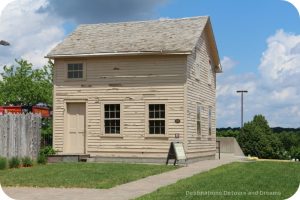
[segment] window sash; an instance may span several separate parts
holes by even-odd
[[[120,134],[121,125],[120,114],[120,104],[105,104],[104,107],[104,130],[105,134]]]
[[[166,132],[166,123],[165,118],[166,114],[165,112],[166,108],[165,104],[149,104],[148,107],[148,126],[149,134],[165,134]]]
[[[212,133],[212,111],[210,106],[209,108],[208,114],[209,122],[209,135],[213,134]]]
[[[198,135],[202,134],[201,133],[201,105],[199,104],[197,104],[196,120],[196,125],[197,129],[196,130]]]
[[[68,63],[67,70],[67,75],[68,79],[82,79],[83,77],[83,64],[81,63],[70,63],[69,65]]]

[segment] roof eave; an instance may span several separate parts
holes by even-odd
[[[92,57],[111,56],[129,56],[148,55],[188,55],[192,53],[192,51],[160,51],[144,52],[138,51],[140,52],[112,52],[96,53],[92,53],[74,54],[49,54],[44,58],[51,58],[49,59],[60,58],[68,58],[85,57]]]

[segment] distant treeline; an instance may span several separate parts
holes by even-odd
[[[274,132],[273,133],[289,132],[291,132],[300,133],[300,128],[288,128],[278,127],[274,127],[270,129]],[[226,128],[217,128],[217,132],[222,132],[231,130],[232,131],[240,131],[240,128],[238,127],[228,127]]]

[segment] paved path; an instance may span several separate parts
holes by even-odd
[[[161,187],[174,183],[181,179],[186,178],[205,171],[215,168],[224,164],[231,163],[240,159],[231,155],[222,155],[222,160],[212,160],[200,161],[189,165],[172,171],[161,174],[148,177],[136,181],[121,185],[115,187],[110,189],[82,189],[76,188],[72,189],[52,188],[34,188],[14,187],[4,188],[5,193],[11,197],[17,200],[81,200],[85,199],[92,200],[123,200],[132,199],[154,191]]]

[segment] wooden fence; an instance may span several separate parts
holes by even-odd
[[[21,157],[29,156],[33,159],[37,158],[40,146],[41,132],[41,116],[38,114],[27,113],[29,114],[7,114],[0,117],[0,156],[6,157],[10,158],[14,156]]]

